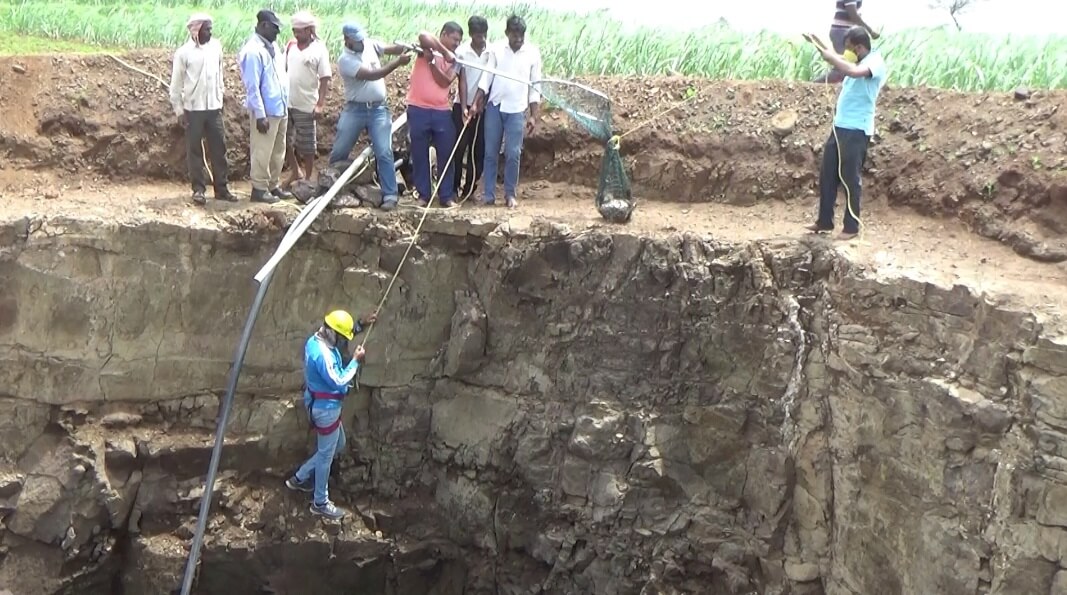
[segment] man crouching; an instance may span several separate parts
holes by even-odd
[[[326,315],[323,324],[307,341],[305,347],[305,375],[304,404],[308,411],[310,424],[317,434],[317,450],[285,483],[291,489],[304,492],[313,492],[314,496],[310,509],[311,513],[333,519],[342,518],[345,514],[328,499],[328,481],[334,456],[344,448],[346,441],[341,419],[341,404],[365,357],[363,346],[355,345],[351,351],[351,360],[345,365],[341,354],[349,349],[349,343],[366,325],[377,319],[374,314],[356,322],[347,311],[335,310]]]

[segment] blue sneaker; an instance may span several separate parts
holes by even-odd
[[[309,493],[313,492],[314,486],[311,480],[300,482],[295,475],[285,480],[285,485],[291,490]]]
[[[335,520],[342,518],[345,514],[342,510],[338,509],[332,502],[328,501],[326,503],[319,505],[321,504],[311,503],[310,510],[312,514]]]

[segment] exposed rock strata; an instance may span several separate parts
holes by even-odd
[[[404,231],[339,214],[280,269],[258,322],[226,448],[200,583],[205,592],[245,592],[268,584],[278,592],[340,592],[357,583],[392,592],[592,593],[1067,593],[1067,498],[1067,342],[1026,313],[998,309],[963,287],[946,288],[904,279],[875,280],[816,243],[770,242],[736,245],[687,237],[659,240],[619,234],[571,234],[560,227],[500,228],[473,222],[427,222],[424,239],[406,264],[368,347],[368,367],[345,412],[352,450],[337,463],[335,494],[361,513],[339,527],[313,522],[299,499],[279,489],[281,478],[304,453],[309,436],[297,400],[301,344],[320,313],[333,306],[372,307],[402,256]],[[131,227],[55,218],[6,223],[0,271],[0,450],[0,585],[19,593],[165,592],[177,583],[210,452],[211,432],[236,340],[254,289],[249,280],[278,238],[153,224]]]

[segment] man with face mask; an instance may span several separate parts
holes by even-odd
[[[203,141],[206,140],[210,156],[214,194],[216,200],[237,201],[227,186],[228,170],[224,124],[222,113],[224,89],[221,43],[212,38],[212,17],[202,12],[191,16],[187,23],[190,38],[174,53],[170,91],[170,102],[186,133],[187,165],[192,187],[192,201],[200,206],[206,204],[205,190],[208,182],[204,164]]]
[[[363,27],[355,23],[347,23],[342,28],[345,47],[338,61],[338,68],[344,84],[345,105],[338,122],[329,162],[332,167],[347,159],[363,131],[367,130],[375,159],[382,199],[381,208],[389,211],[396,207],[398,199],[398,188],[392,148],[392,115],[386,101],[387,93],[384,78],[401,66],[409,63],[411,59],[406,47],[395,44],[385,45],[368,37]],[[398,56],[383,66],[380,59],[385,55]]]
[[[845,37],[845,50],[855,54],[857,62],[852,64],[832,49],[820,47],[820,52],[825,60],[845,75],[837,103],[832,131],[823,149],[823,157],[820,175],[820,202],[817,222],[806,229],[815,233],[834,230],[834,209],[841,183],[847,188],[843,230],[838,239],[848,240],[859,233],[862,170],[870,140],[873,135],[876,101],[887,77],[886,65],[879,53],[871,50],[871,35],[862,25],[850,28]]]
[[[376,316],[372,314],[364,320],[354,320],[348,312],[337,309],[327,314],[322,325],[305,343],[305,377],[304,404],[309,414],[310,423],[317,434],[317,450],[286,482],[286,486],[294,491],[313,492],[313,501],[310,509],[313,514],[339,520],[344,514],[328,498],[328,482],[331,466],[335,455],[343,450],[346,441],[341,419],[341,404],[364,359],[365,353],[361,346],[352,344],[350,361],[345,363],[342,354],[349,350],[349,342],[368,324],[375,321]]]
[[[239,52],[238,59],[241,75],[246,91],[246,107],[250,115],[250,146],[252,202],[273,203],[293,196],[280,187],[281,170],[284,164],[289,101],[289,86],[283,55],[276,41],[282,23],[271,10],[261,10],[257,15],[255,31]]]

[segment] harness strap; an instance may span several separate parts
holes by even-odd
[[[312,398],[308,406],[308,413],[309,427],[319,434],[325,436],[330,434],[337,430],[341,423],[340,417],[329,425],[320,427],[316,426],[312,415],[312,411],[315,399],[334,400],[343,400],[344,395],[332,393],[325,393],[308,390]]]

